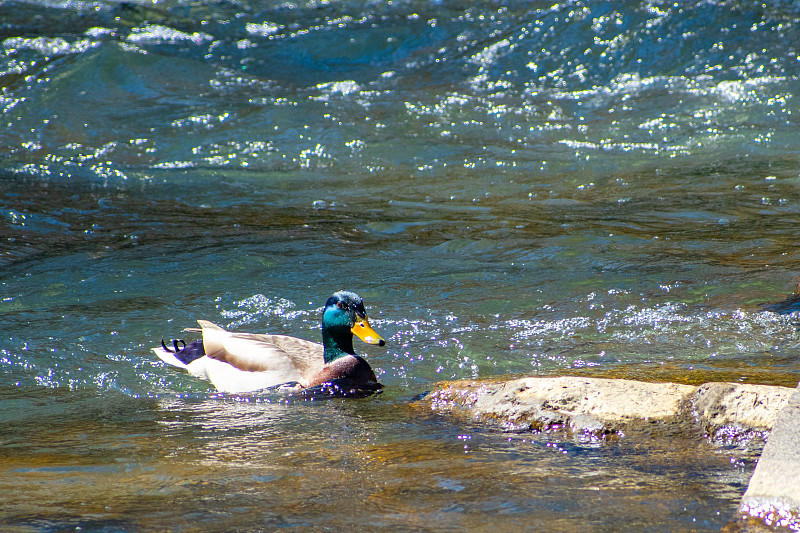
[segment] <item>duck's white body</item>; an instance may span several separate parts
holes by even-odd
[[[161,347],[152,348],[156,355],[167,364],[184,369],[196,377],[210,381],[221,393],[247,393],[286,384],[308,386],[311,377],[323,370],[325,366],[323,356],[323,345],[289,336],[231,332],[209,321],[199,320],[205,354],[187,364],[182,361],[172,352]]]

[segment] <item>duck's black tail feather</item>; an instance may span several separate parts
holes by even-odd
[[[167,347],[164,341],[162,339],[162,346],[164,350],[174,354],[176,358],[186,365],[197,359],[204,356],[205,354],[204,348],[202,340],[193,341],[188,344],[183,340],[173,340],[172,343],[174,350]],[[179,348],[179,344],[183,344],[183,348]]]

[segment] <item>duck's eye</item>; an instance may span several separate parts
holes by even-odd
[[[344,302],[337,302],[337,306],[338,308],[343,310],[346,309],[346,306]]]

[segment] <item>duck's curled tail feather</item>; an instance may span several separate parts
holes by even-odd
[[[154,348],[153,350],[161,360],[171,365],[182,368],[186,368],[190,363],[204,356],[205,352],[202,340],[193,341],[187,344],[182,340],[172,340],[174,350],[169,349],[163,340],[161,348]],[[183,345],[183,349],[179,348],[179,343]]]

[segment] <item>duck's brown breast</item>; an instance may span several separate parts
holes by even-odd
[[[350,355],[338,359],[324,366],[321,371],[312,377],[306,387],[313,387],[325,383],[336,381],[346,380],[354,385],[370,385],[374,387],[377,383],[377,379],[372,369],[367,361],[360,356]]]

